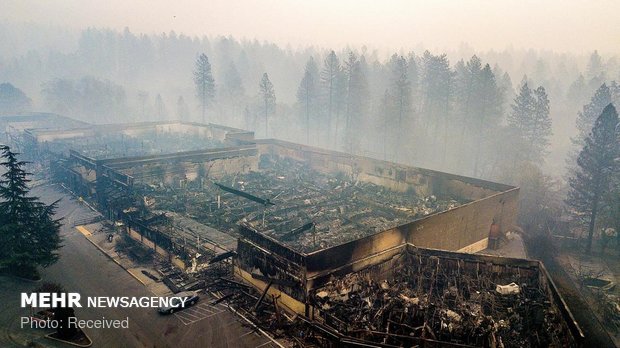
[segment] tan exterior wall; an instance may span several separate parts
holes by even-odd
[[[488,238],[489,229],[494,220],[500,225],[501,231],[505,232],[515,225],[518,206],[518,188],[507,192],[501,193],[466,204],[447,211],[438,213],[406,225],[408,230],[408,242],[419,247],[457,251]],[[478,245],[479,250],[486,245]],[[474,247],[471,251],[477,251]]]

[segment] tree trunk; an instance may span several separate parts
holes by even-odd
[[[268,103],[266,99],[265,101],[265,136],[267,139],[268,135]]]
[[[594,232],[596,218],[598,210],[599,196],[598,189],[597,192],[594,197],[594,200],[592,205],[592,209],[590,217],[589,227],[588,234],[588,238],[586,250],[586,253],[589,254],[591,253],[591,249]]]

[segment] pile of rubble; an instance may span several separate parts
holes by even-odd
[[[391,271],[391,276],[384,279],[368,272],[354,273],[332,281],[312,294],[313,305],[319,309],[327,324],[355,338],[401,346],[410,344],[415,337],[468,345],[491,347],[519,347],[564,346],[568,333],[563,332],[560,315],[551,305],[536,277],[526,277],[516,272],[511,277],[489,273],[467,272],[456,262],[457,267],[437,257],[422,258],[405,252],[399,256],[396,268]]]

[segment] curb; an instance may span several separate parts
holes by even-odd
[[[57,338],[50,336],[54,333],[45,335],[44,337],[48,339],[57,341],[61,342],[78,347],[82,347],[84,348],[91,347],[93,343],[92,339],[82,330],[80,328],[80,330],[88,340],[91,343],[84,345],[85,344],[80,344],[65,340]]]

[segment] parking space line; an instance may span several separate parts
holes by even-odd
[[[185,312],[181,312],[183,313],[178,313],[178,316],[188,316],[193,317],[198,319],[202,318],[200,316],[193,314]],[[193,320],[192,318],[189,319]]]
[[[193,309],[193,311],[200,314],[201,315],[210,315],[216,313],[215,311],[212,311],[208,309],[200,308],[201,309],[195,308],[197,309]]]
[[[256,333],[256,331],[254,330],[250,330],[252,331],[249,331],[246,333],[238,337],[240,338],[244,337],[248,335]]]
[[[206,303],[189,308],[183,310],[173,314],[185,325],[189,325],[204,319],[211,318],[226,311],[209,305]]]
[[[212,314],[218,312],[220,312],[219,311],[213,308],[205,307],[197,307],[193,309],[199,312],[207,312],[207,314]]]

